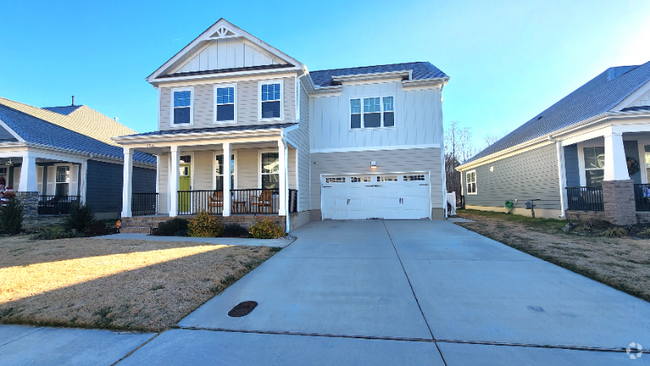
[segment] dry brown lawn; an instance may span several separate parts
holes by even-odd
[[[4,323],[159,331],[170,328],[185,316],[277,252],[276,248],[215,245],[184,242],[159,242],[132,240],[104,240],[88,238],[49,240],[33,240],[25,236],[0,238],[0,322]]]
[[[473,223],[459,223],[459,225],[512,247],[570,270],[650,302],[650,240],[641,240],[628,237],[620,238],[613,238],[594,235],[579,235],[562,231],[566,221],[525,218],[520,216],[460,209],[458,216],[477,221]]]

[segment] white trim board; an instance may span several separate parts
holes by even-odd
[[[364,147],[348,148],[339,148],[317,149],[312,149],[309,153],[328,153],[345,152],[368,151],[400,150],[423,149],[437,148],[441,148],[440,144],[424,144],[422,145],[405,145],[383,146]]]

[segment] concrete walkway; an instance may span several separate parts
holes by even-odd
[[[287,365],[423,365],[638,365],[650,363],[650,353],[632,360],[624,350],[631,342],[650,347],[650,304],[444,221],[327,221],[311,223],[295,231],[298,240],[180,322],[180,327],[161,334],[122,360],[118,365],[230,365],[234,364]],[[226,314],[240,301],[254,300],[260,304],[248,316],[233,318]],[[31,346],[46,344],[44,353],[69,354],[76,348],[46,347],[55,340],[43,339]],[[35,359],[27,349],[14,346],[10,353],[15,361],[23,354],[28,363]],[[0,361],[7,354],[5,337],[0,326]],[[152,335],[131,335],[134,344],[146,342]],[[115,347],[115,353],[128,354],[130,346]]]
[[[171,236],[152,236],[140,233],[121,233],[95,237],[95,239],[129,240],[143,240],[152,241],[175,242],[195,242],[219,245],[246,246],[286,247],[293,242],[293,240],[281,238],[282,239],[264,239],[242,238],[209,238],[193,237]]]

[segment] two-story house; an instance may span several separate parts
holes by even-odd
[[[158,167],[157,191],[159,195],[158,214],[167,216],[190,215],[204,209],[224,217],[270,215],[291,229],[312,220],[334,219],[405,218],[445,218],[445,198],[442,108],[442,90],[449,77],[428,62],[420,62],[308,72],[307,66],[221,18],[146,79],[159,91],[158,131],[115,138],[128,158],[138,151],[156,154]],[[124,164],[123,218],[132,216],[132,200],[140,199],[132,193],[130,164]]]

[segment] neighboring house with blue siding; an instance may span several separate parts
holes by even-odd
[[[110,138],[124,134],[132,134],[134,131],[87,107],[75,105],[60,107],[38,108],[0,97],[0,176],[5,178],[8,186],[19,192],[39,192],[38,215],[66,214],[72,201],[78,200],[90,204],[98,218],[118,218],[121,209],[123,162],[122,148],[118,147]],[[138,192],[155,193],[156,183],[155,157],[144,153],[134,155],[133,181]]]
[[[650,175],[650,62],[641,65],[614,67],[608,69],[457,168],[461,173],[466,207],[483,210],[503,210],[505,201],[512,200],[515,204],[514,213],[530,215],[525,203],[530,199],[540,198],[534,203],[537,215],[551,218],[564,217],[567,212],[599,217],[620,225],[627,225],[646,219],[644,211],[650,211],[650,190],[648,186]]]
[[[204,209],[234,222],[249,223],[259,214],[285,223],[288,230],[311,220],[384,218],[399,219],[444,218],[446,209],[441,92],[450,77],[427,61],[316,71],[311,71],[302,63],[222,18],[146,78],[159,91],[158,131],[115,138],[124,148],[126,157],[138,151],[154,154],[158,160],[158,214],[167,216],[192,215]],[[126,179],[122,217],[137,215],[131,203],[133,189]]]

